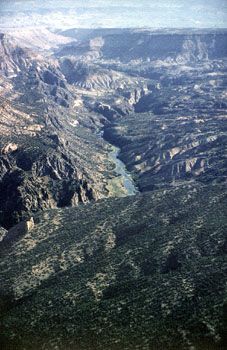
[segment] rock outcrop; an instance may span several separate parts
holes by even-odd
[[[30,218],[24,221],[20,222],[16,225],[11,228],[7,231],[5,231],[4,236],[1,240],[1,245],[5,248],[3,249],[7,249],[7,244],[9,244],[16,241],[22,237],[30,231],[35,227],[34,219],[35,218],[31,217]]]
[[[0,241],[1,243],[7,234],[7,230],[6,230],[2,227],[0,227]]]
[[[17,151],[18,147],[18,145],[14,143],[10,143],[6,145],[2,148],[1,153],[6,155],[7,154]]]

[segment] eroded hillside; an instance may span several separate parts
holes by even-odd
[[[40,55],[26,49],[20,49],[8,35],[2,35],[1,47],[4,54],[1,58],[1,68],[2,76],[0,84],[1,101],[0,114],[1,133],[0,146],[1,150],[0,197],[1,225],[9,227],[33,212],[42,209],[74,205],[97,199],[108,194],[106,187],[108,177],[112,176],[113,165],[109,162],[107,153],[107,145],[97,134],[100,128],[100,116],[87,110],[77,91],[70,87],[61,71],[58,63],[55,59]]]

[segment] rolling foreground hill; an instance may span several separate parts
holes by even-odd
[[[1,284],[3,295],[1,319],[5,336],[4,341],[5,349],[174,349],[223,349],[226,338],[226,293],[225,286],[227,269],[226,252],[226,217],[227,213],[226,196],[226,188],[217,186],[211,187],[191,186],[170,191],[160,191],[119,199],[104,200],[78,208],[49,210],[35,217],[35,228],[16,241],[6,239],[1,246],[2,259],[1,266],[2,273]]]
[[[1,349],[6,350],[176,350],[224,350],[227,342],[227,258],[227,200],[226,196],[227,164],[227,87],[226,82],[227,30],[141,30],[125,29],[69,30],[52,34],[47,30],[27,29],[15,34],[12,30],[0,35],[0,248],[1,257],[0,294]]]

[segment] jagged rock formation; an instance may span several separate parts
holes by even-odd
[[[92,122],[88,117],[85,110],[81,107],[81,117],[76,119],[75,104],[78,112],[77,97],[75,93],[68,85],[56,60],[49,59],[29,53],[25,55],[24,49],[18,50],[9,38],[4,35],[0,46],[6,54],[2,61],[1,70],[3,74],[1,82],[0,117],[1,133],[0,147],[1,151],[0,160],[0,224],[8,228],[22,219],[30,216],[32,212],[42,209],[74,205],[96,199],[108,194],[105,187],[104,170],[107,176],[112,167],[108,162],[107,152],[101,139],[97,139],[94,134],[100,124],[98,116],[92,115]],[[9,74],[13,73],[13,77]]]
[[[89,90],[119,90],[126,91],[124,90],[134,83],[135,87],[140,85],[132,77],[128,77],[126,74],[112,70],[108,69],[101,69],[95,65],[89,64],[89,62],[84,62],[75,58],[65,58],[61,60],[61,69],[66,78],[69,83],[82,88]]]
[[[23,49],[17,46],[17,45],[13,39],[2,33],[0,33],[0,67],[1,75],[9,76],[13,76],[20,71],[25,64],[26,60],[30,57],[28,57],[28,53]]]
[[[77,149],[79,144],[81,149],[85,148],[86,136],[90,138],[89,129],[79,128],[79,132],[84,131],[85,138],[84,141],[75,135],[74,127],[70,123],[70,118],[64,118],[57,124],[55,117],[52,117],[50,113],[45,122],[41,117],[38,124],[33,124],[37,117],[29,115],[13,109],[9,106],[4,108],[1,121],[4,126],[1,130],[2,134],[1,143],[2,153],[0,157],[0,194],[1,224],[8,228],[20,220],[27,217],[34,211],[41,209],[74,205],[99,198],[105,191],[102,179],[102,154],[97,160],[96,169],[92,163],[93,158],[95,163],[95,149],[101,144],[101,140],[97,141],[91,139],[91,143],[84,153],[84,159],[80,157],[80,153]],[[14,118],[17,118],[16,126],[10,127],[14,122]],[[95,187],[93,185],[96,179],[98,183]],[[103,149],[103,157],[105,157],[105,152]],[[17,117],[21,117],[20,121]]]
[[[1,276],[2,300],[1,321],[3,325],[4,349],[67,349],[102,350],[107,349],[177,349],[224,349],[226,324],[225,280],[227,271],[226,258],[226,188],[216,186],[210,187],[189,186],[169,191],[162,191],[120,199],[103,200],[85,207],[51,210],[35,216],[35,227],[17,240],[11,240],[9,245],[1,245]]]

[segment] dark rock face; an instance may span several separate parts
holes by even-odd
[[[56,85],[58,84],[58,80],[57,76],[54,75],[54,74],[47,70],[47,72],[46,70],[43,74],[43,80],[46,84],[51,85]]]
[[[19,169],[8,173],[4,176],[1,182],[0,189],[1,222],[3,226],[9,228],[22,219],[29,216],[29,214],[38,210],[43,210],[49,208],[68,206],[77,205],[77,204],[96,199],[95,194],[92,189],[87,184],[86,180],[77,180],[69,177],[68,179],[60,177],[54,168],[50,168],[49,172],[42,176],[38,177],[34,175],[30,176],[25,172]]]
[[[0,170],[0,224],[8,228],[31,215],[35,211],[49,208],[76,205],[99,198],[106,191],[102,180],[102,174],[97,168],[102,166],[102,155],[104,158],[104,150],[97,163],[96,170],[91,161],[91,157],[95,157],[96,151],[102,141],[92,140],[83,155],[83,159],[78,151],[93,135],[88,121],[86,127],[74,127],[75,119],[71,101],[76,97],[68,87],[65,79],[56,62],[46,62],[30,54],[24,61],[24,51],[17,50],[17,60],[15,60],[14,47],[10,40],[3,44],[8,48],[6,60],[15,66],[14,75],[11,82],[14,88],[14,93],[21,96],[15,100],[1,99],[0,111],[1,115]],[[3,73],[3,82],[7,93],[8,88],[5,67],[11,71],[9,65],[1,68]],[[81,132],[86,136],[81,140],[76,134]],[[93,186],[97,179],[97,188]],[[18,63],[23,60],[23,65]]]
[[[69,83],[71,84],[75,83],[79,83],[81,81],[86,81],[87,77],[92,73],[92,69],[88,64],[81,62],[74,62],[68,58],[61,63],[61,67],[62,71],[66,78]]]
[[[8,228],[22,219],[27,217],[34,211],[50,208],[75,205],[96,199],[96,191],[89,185],[88,181],[79,174],[77,165],[74,158],[68,159],[66,146],[62,142],[57,134],[53,134],[50,138],[54,149],[44,147],[43,151],[47,151],[46,155],[40,150],[44,145],[38,140],[31,140],[37,142],[37,147],[39,144],[39,151],[31,150],[28,152],[25,148],[12,155],[1,157],[2,162],[0,188],[1,225]],[[46,136],[43,136],[43,142]]]

